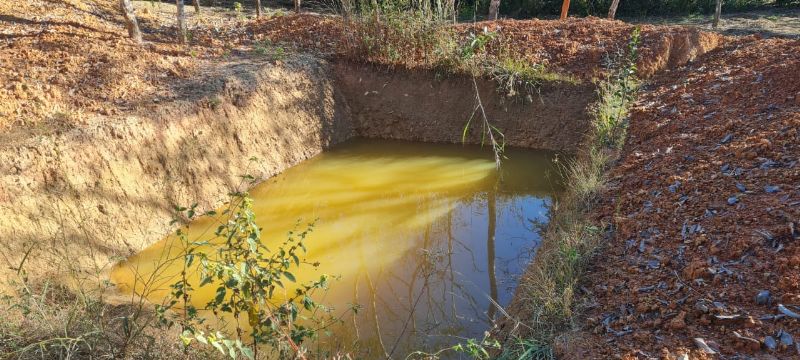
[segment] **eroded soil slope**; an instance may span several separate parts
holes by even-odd
[[[800,320],[796,319],[800,303],[800,40],[742,38],[704,58],[702,62],[657,76],[642,92],[631,117],[630,137],[620,161],[611,174],[611,185],[602,196],[604,204],[596,216],[612,225],[615,230],[601,258],[592,270],[586,286],[590,293],[587,345],[577,352],[598,360],[627,354],[626,358],[674,358],[690,350],[699,358],[717,357],[702,349],[701,341],[713,351],[726,355],[757,354],[762,358],[800,358]]]

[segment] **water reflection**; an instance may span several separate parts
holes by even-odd
[[[347,144],[297,166],[253,189],[256,213],[266,239],[281,242],[299,219],[319,219],[308,241],[308,261],[323,264],[317,269],[308,268],[296,275],[298,283],[316,279],[323,273],[341,276],[320,301],[341,310],[358,303],[362,311],[348,315],[345,322],[328,329],[333,336],[322,336],[315,345],[324,350],[356,353],[364,358],[391,357],[402,358],[412,350],[435,350],[471,337],[480,337],[497,313],[489,298],[502,305],[509,303],[516,276],[521,273],[528,258],[526,250],[535,247],[538,237],[533,223],[546,221],[546,209],[556,188],[551,152],[510,151],[502,179],[497,175],[491,155],[476,147],[359,140]],[[181,254],[180,243],[173,237],[168,237],[115,268],[111,277],[123,292],[145,293],[152,302],[161,302],[181,269],[178,264],[169,265],[166,260]],[[193,239],[209,238],[215,223],[207,219],[192,224],[190,234]],[[200,306],[213,297],[213,287],[206,287],[193,297]]]

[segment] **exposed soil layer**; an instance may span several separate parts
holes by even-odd
[[[230,191],[247,189],[242,174],[263,180],[320,152],[326,147],[349,138],[353,132],[347,108],[337,96],[325,65],[315,58],[301,55],[279,66],[256,59],[241,59],[201,71],[203,76],[173,84],[185,100],[145,105],[137,111],[60,133],[33,137],[0,147],[0,238],[7,239],[0,247],[4,260],[16,266],[27,251],[34,250],[26,265],[29,273],[39,275],[65,270],[57,266],[69,264],[71,268],[86,269],[87,276],[96,275],[116,259],[127,257],[161,238],[173,229],[174,207],[199,202],[200,209],[212,209],[219,206]]]
[[[594,86],[589,84],[545,83],[534,93],[527,97],[523,96],[508,97],[499,93],[495,81],[479,80],[474,83],[471,78],[457,75],[439,75],[432,71],[389,70],[383,67],[348,63],[339,63],[334,66],[337,89],[343,92],[351,110],[357,133],[364,137],[434,142],[461,143],[465,124],[473,116],[465,141],[469,143],[480,143],[482,134],[480,109],[476,114],[476,96],[474,88],[478,86],[482,104],[487,116],[495,126],[505,134],[505,144],[511,146],[575,152],[578,148],[589,128],[589,105],[596,98]]]
[[[695,358],[718,358],[700,349],[699,338],[721,357],[754,355],[758,358],[800,358],[800,319],[795,318],[800,306],[800,40],[760,40],[751,37],[738,39],[694,64],[656,76],[642,91],[631,116],[630,135],[619,163],[612,169],[610,186],[601,196],[603,204],[595,216],[613,226],[613,234],[585,284],[589,294],[587,329],[572,356],[602,359],[615,357],[672,359],[690,351]]]

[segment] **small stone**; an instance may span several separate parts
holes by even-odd
[[[676,181],[676,182],[669,186],[668,189],[671,193],[675,193],[680,186],[681,186],[681,182],[680,181]]]
[[[695,309],[703,313],[708,313],[710,310],[708,306],[705,301],[699,300],[701,301],[696,302],[695,307]]]
[[[756,303],[759,305],[768,305],[771,301],[771,295],[770,291],[766,290],[763,290],[759,291],[755,298]]]
[[[744,192],[746,192],[747,191],[746,187],[742,184],[740,183],[736,183],[736,187],[739,191]]]
[[[797,313],[789,309],[789,308],[782,304],[778,304],[778,311],[787,316],[796,319],[800,319],[800,314]]]
[[[728,133],[721,141],[720,144],[725,144],[729,142],[733,139],[733,134]]]
[[[770,159],[766,159],[765,161],[760,164],[759,168],[765,170],[767,169],[779,167],[780,164]]]
[[[794,343],[793,338],[790,334],[782,330],[780,330],[777,335],[779,338],[781,345],[787,346],[787,347],[792,345]]]
[[[739,201],[738,197],[734,196],[732,196],[727,199],[727,203],[730,205],[734,205],[738,203]]]
[[[708,345],[703,338],[694,338],[695,345],[704,353],[713,355],[718,353]]]
[[[764,187],[764,191],[767,193],[776,193],[780,191],[780,187],[778,186],[776,186],[768,185]]]
[[[771,336],[766,336],[763,342],[766,348],[773,351],[777,349],[777,341]]]

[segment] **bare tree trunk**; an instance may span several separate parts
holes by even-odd
[[[140,44],[142,43],[142,36],[134,11],[134,9],[130,1],[131,0],[119,0],[120,7],[124,17],[127,30],[130,37],[132,39],[137,43]]]
[[[722,4],[722,0],[716,0],[716,7],[712,26],[714,27],[712,28],[717,28],[718,26],[721,14]]]
[[[185,18],[184,4],[184,0],[176,0],[177,12],[177,18],[178,36],[179,42],[185,44],[187,41],[187,32]]]
[[[613,0],[611,5],[609,9],[607,18],[612,20],[616,17],[615,16],[620,0]]]
[[[199,0],[193,0],[194,10],[195,8],[195,13],[199,13],[200,11],[200,9]]]
[[[374,20],[376,24],[379,24],[380,22],[380,12],[379,5],[377,1],[378,0],[372,0],[372,6],[374,10]]]
[[[301,4],[301,0],[294,0],[294,9],[296,13],[299,13],[300,11]]]
[[[261,2],[260,0],[256,0],[256,15],[257,17],[261,17],[262,13]]]
[[[491,0],[489,9],[489,13],[488,16],[489,20],[497,20],[498,16],[499,8],[500,4],[500,0]]]
[[[570,0],[563,0],[562,6],[560,19],[563,20],[567,19],[568,13],[570,2]]]

